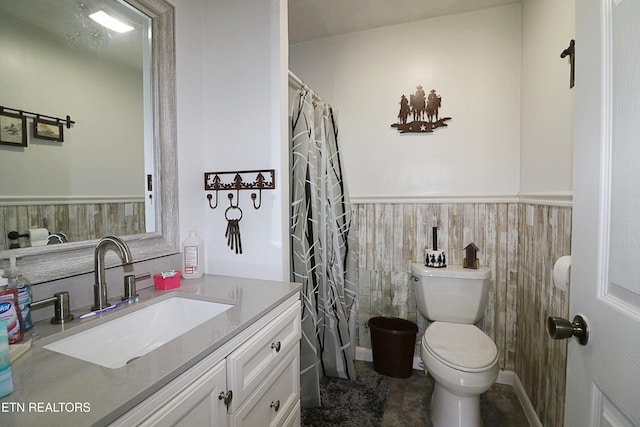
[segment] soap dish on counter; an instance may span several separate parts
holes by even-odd
[[[165,274],[157,274],[153,275],[154,283],[154,288],[161,290],[166,290],[178,288],[180,286],[181,272],[176,270],[174,275],[168,276]]]

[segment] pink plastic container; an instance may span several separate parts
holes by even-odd
[[[161,274],[157,274],[153,275],[154,283],[154,288],[161,290],[167,290],[177,288],[180,286],[181,272],[177,270],[175,275],[171,277],[163,278]]]

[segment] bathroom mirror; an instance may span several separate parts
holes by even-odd
[[[17,55],[2,55],[6,67],[16,62],[25,71],[15,79],[30,77],[32,83],[43,80],[56,90],[57,96],[50,96],[34,105],[9,105],[0,93],[0,106],[64,118],[67,113],[76,123],[70,128],[62,126],[64,137],[62,141],[50,141],[33,137],[32,118],[27,117],[27,147],[3,147],[8,154],[25,161],[25,165],[16,173],[5,174],[7,168],[0,168],[3,183],[31,180],[31,188],[24,193],[37,194],[33,204],[55,204],[50,200],[61,201],[68,221],[49,220],[49,224],[31,223],[34,228],[46,226],[53,232],[64,232],[81,210],[72,208],[68,199],[80,199],[81,204],[92,198],[109,200],[117,196],[123,205],[113,209],[114,203],[108,203],[103,211],[85,213],[96,232],[85,240],[53,245],[4,250],[0,251],[0,258],[19,257],[19,267],[33,284],[93,271],[93,249],[99,238],[109,234],[121,235],[130,246],[135,262],[178,252],[177,183],[174,33],[174,7],[162,0],[65,0],[74,13],[65,12],[61,0],[2,0],[0,14],[9,15],[6,8],[30,6],[33,17],[45,17],[44,21],[55,22],[57,28],[66,29],[67,34],[50,36],[66,38],[66,42],[82,52],[77,55],[99,55],[99,70],[93,69],[93,77],[101,73],[111,77],[111,81],[71,76],[71,83],[51,78],[69,57],[61,58],[51,46],[43,42],[38,61],[49,59],[49,63],[30,61],[19,50]],[[103,29],[83,14],[88,10],[103,9],[107,12],[123,13],[128,10],[134,14],[125,18],[137,31],[137,57],[131,59],[128,46],[120,43],[115,32]],[[109,104],[107,94],[116,92],[115,86],[131,79],[125,76],[129,73],[137,75],[136,90],[128,90],[139,95],[136,99]],[[126,233],[95,225],[102,217],[103,224],[120,225],[128,221],[119,214],[138,212],[137,203],[142,203],[142,227]],[[51,159],[64,152],[69,162],[64,168],[45,170],[41,163],[29,163],[27,155],[41,150],[49,154]],[[63,110],[59,105],[79,92],[86,94],[84,103],[70,108],[77,112]],[[71,190],[70,194],[53,188],[41,196],[36,189],[48,187],[53,181],[63,181]],[[111,118],[110,114],[132,106],[136,106],[122,118]],[[88,111],[105,119],[89,127]],[[91,148],[90,144],[112,130],[114,136]],[[35,90],[24,90],[25,100],[33,100]],[[56,7],[48,12],[42,9],[46,4]],[[26,198],[20,203],[26,207],[31,202]],[[79,64],[69,73],[81,72]],[[18,18],[9,18],[13,23],[22,24]],[[82,80],[89,80],[90,84],[80,87]],[[89,191],[81,187],[90,181]],[[12,103],[21,104],[15,96]],[[74,21],[67,20],[73,14]]]

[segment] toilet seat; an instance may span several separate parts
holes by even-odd
[[[443,322],[433,322],[427,329],[423,337],[423,346],[440,362],[456,370],[467,372],[481,372],[490,368],[496,363],[498,356],[496,344],[487,335],[474,325]]]

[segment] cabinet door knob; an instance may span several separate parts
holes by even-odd
[[[270,407],[275,408],[273,409],[277,412],[279,410],[280,406],[280,401],[278,400],[275,402],[271,401]]]
[[[275,343],[272,343],[270,348],[275,349],[276,352],[279,352],[281,348],[281,342],[279,341]]]
[[[224,391],[220,392],[219,397],[218,395],[219,400],[223,400],[225,405],[227,408],[228,409],[231,403],[233,395],[231,390],[229,390],[226,394]]]

